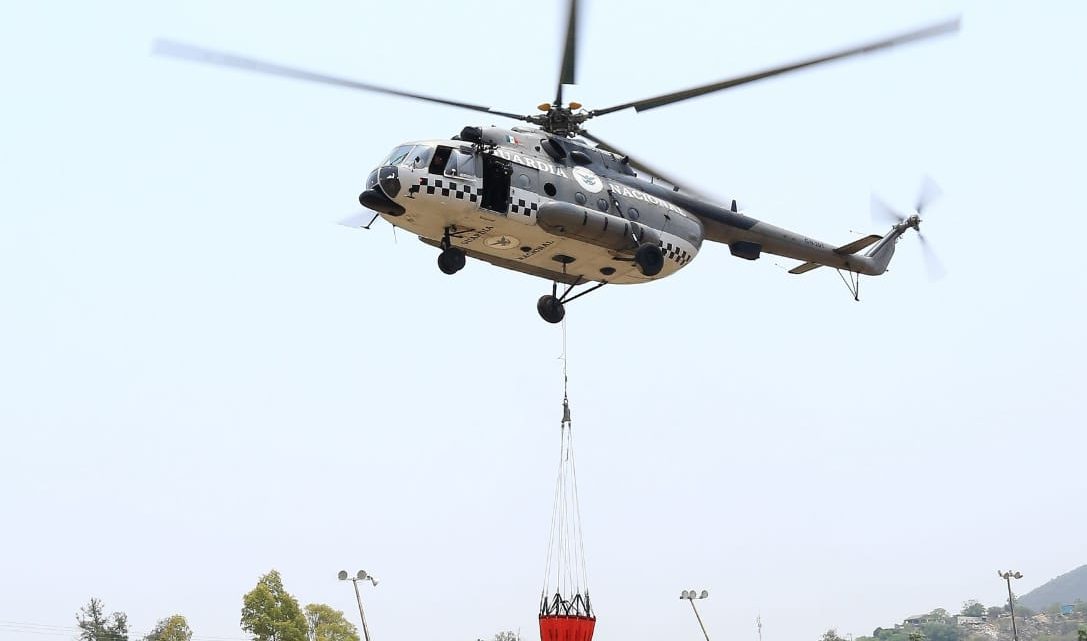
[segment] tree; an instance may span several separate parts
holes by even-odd
[[[986,616],[986,607],[976,600],[969,600],[964,602],[961,612],[962,615],[967,616],[979,617]]]
[[[255,588],[243,597],[243,607],[240,621],[242,629],[253,635],[254,641],[307,641],[307,622],[296,599],[285,590],[279,572],[273,569],[259,579]]]
[[[997,618],[1006,611],[1006,607],[994,606],[988,608],[987,612],[988,618],[993,619]]]
[[[821,637],[821,641],[845,641],[840,635],[839,637],[837,630],[833,628],[826,631]]]
[[[159,620],[151,632],[144,637],[144,641],[191,641],[193,634],[184,616],[176,614],[167,618]]]
[[[520,641],[520,635],[510,630],[502,631],[495,634],[492,641]]]
[[[325,604],[310,604],[305,607],[305,617],[307,624],[309,641],[359,641],[359,636],[356,627],[345,618],[344,613]]]
[[[96,598],[91,598],[87,605],[81,608],[76,617],[80,632],[78,638],[82,641],[128,641],[128,628],[127,615],[122,612],[114,612],[107,617],[103,602]]]

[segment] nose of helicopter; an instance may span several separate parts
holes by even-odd
[[[393,216],[403,215],[405,208],[392,200],[399,194],[401,187],[398,167],[391,165],[386,165],[372,171],[366,180],[366,189],[359,195],[359,203],[370,209]]]
[[[395,198],[399,193],[401,186],[398,167],[390,165],[379,168],[378,173],[378,183],[382,191],[391,199]]]

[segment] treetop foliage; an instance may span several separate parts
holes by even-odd
[[[189,626],[185,617],[179,614],[176,614],[169,617],[159,620],[151,632],[144,637],[144,641],[191,641],[193,634]]]
[[[255,588],[244,596],[240,623],[243,630],[253,635],[254,641],[307,641],[308,623],[297,600],[285,590],[280,574],[273,569],[259,579]]]
[[[78,626],[80,630],[78,638],[82,641],[128,641],[129,635],[127,616],[124,612],[114,612],[107,616],[103,602],[96,598],[91,598],[87,605],[82,607],[76,617]]]
[[[356,627],[346,619],[343,612],[325,604],[307,604],[305,608],[305,615],[310,641],[359,641],[359,636]]]

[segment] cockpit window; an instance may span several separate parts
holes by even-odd
[[[428,167],[433,153],[433,147],[421,146],[415,146],[409,156],[410,161],[408,164],[415,169],[424,169]]]
[[[403,145],[395,148],[381,165],[398,165],[406,158],[413,148],[413,145]]]

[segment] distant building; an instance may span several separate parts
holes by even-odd
[[[1074,604],[1062,604],[1060,607],[1060,611],[1061,615],[1065,616],[1069,616],[1073,614],[1075,608]]]
[[[903,625],[906,626],[918,626],[933,621],[933,616],[930,614],[926,613],[905,618]]]

